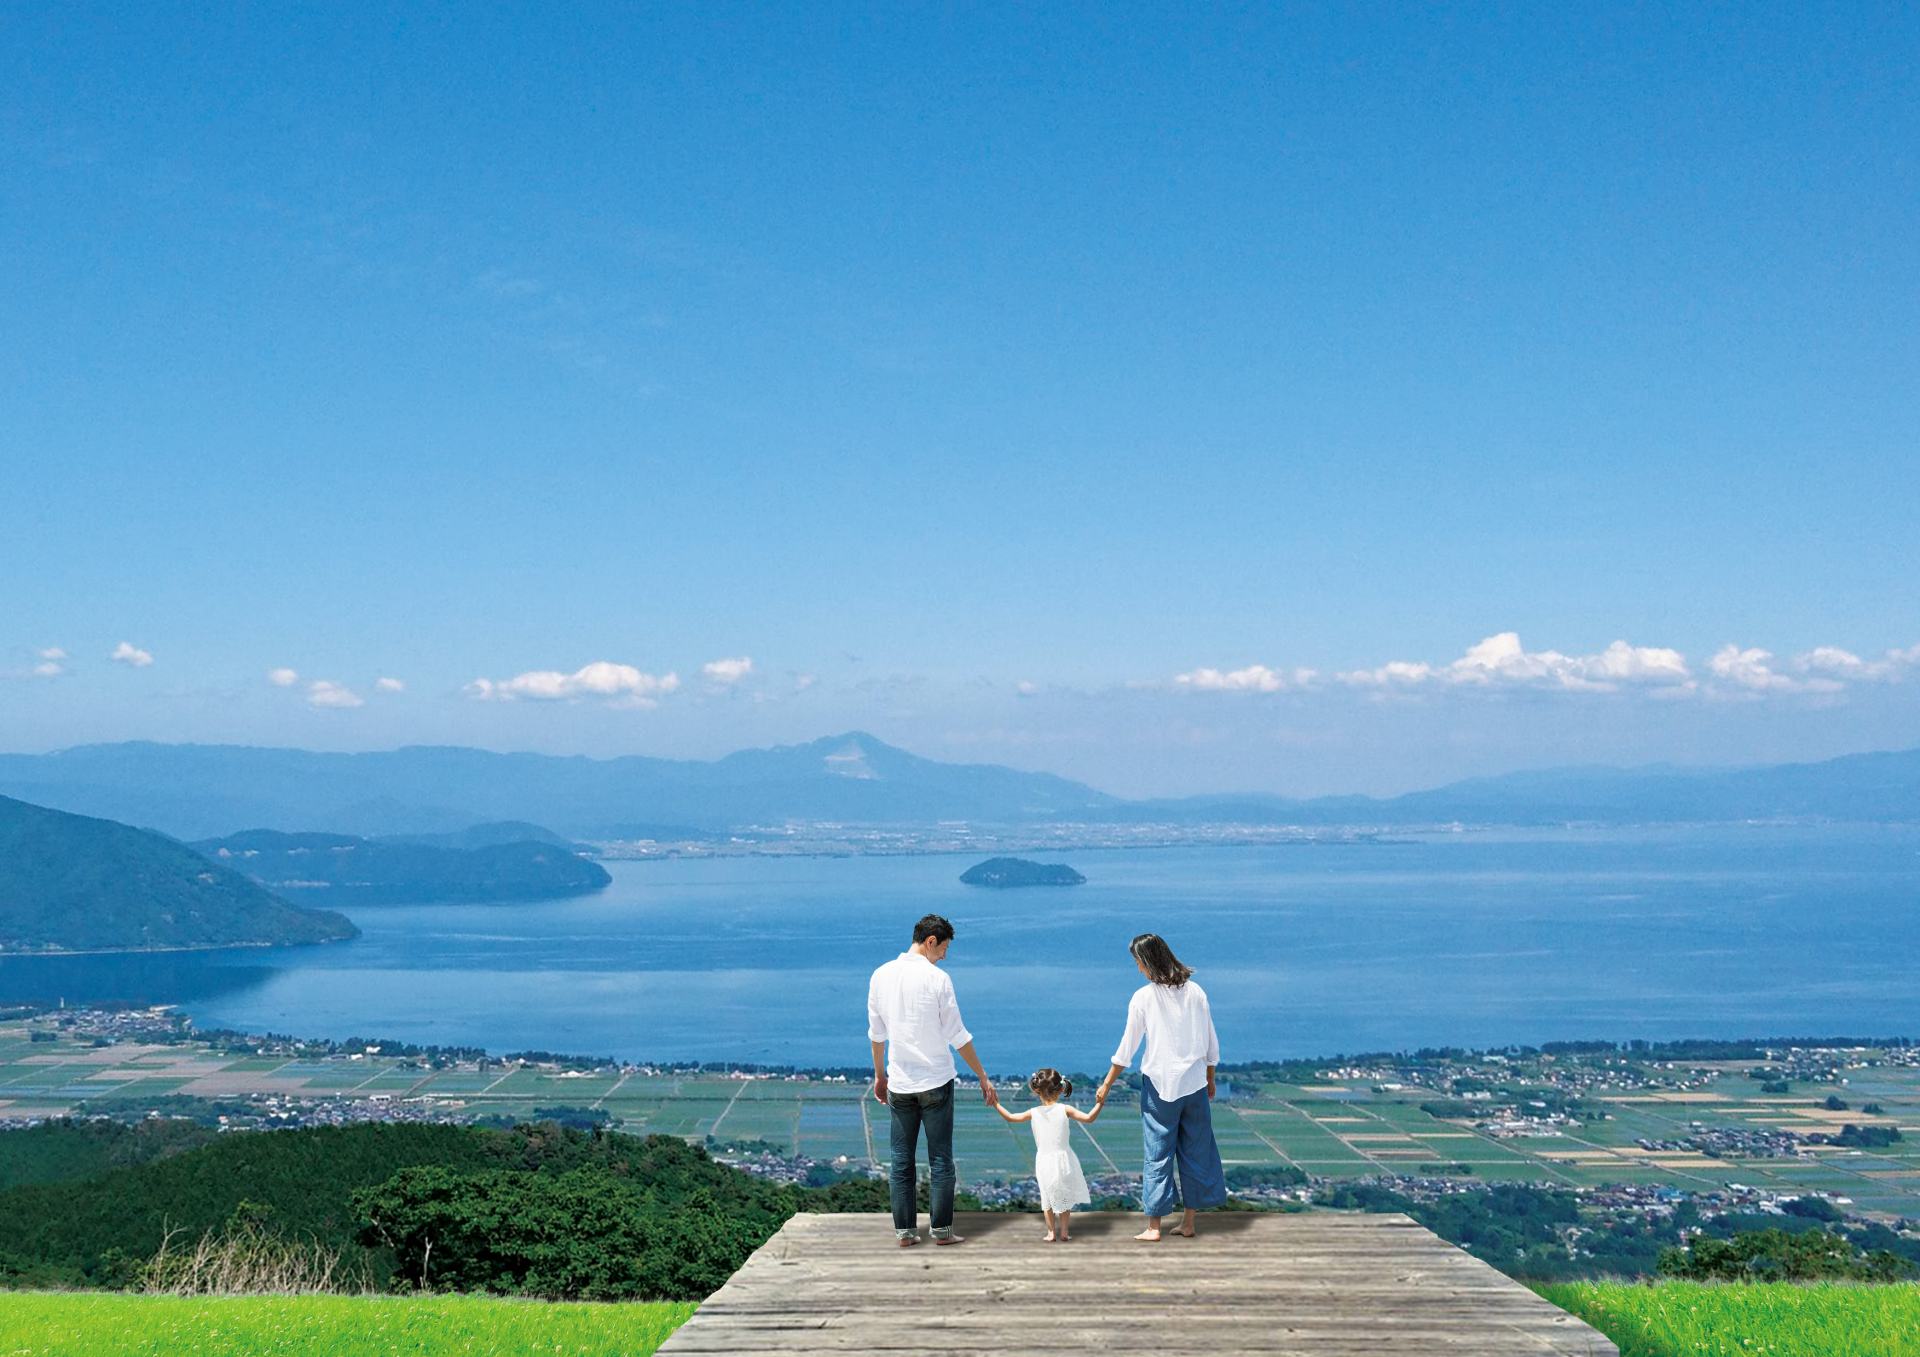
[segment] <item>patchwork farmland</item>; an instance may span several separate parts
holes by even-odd
[[[1216,1104],[1216,1131],[1230,1167],[1293,1166],[1316,1178],[1425,1176],[1569,1186],[1636,1185],[1710,1192],[1738,1185],[1765,1194],[1824,1193],[1849,1200],[1854,1211],[1891,1216],[1920,1216],[1920,1071],[1911,1054],[1859,1051],[1841,1075],[1821,1084],[1794,1079],[1786,1092],[1765,1093],[1746,1061],[1696,1062],[1684,1087],[1587,1091],[1582,1100],[1607,1114],[1490,1125],[1484,1116],[1434,1114],[1435,1091],[1334,1070],[1302,1082],[1280,1082],[1257,1071]],[[106,1041],[38,1020],[0,1024],[0,1124],[106,1112],[124,1118],[177,1106],[180,1097],[230,1106],[249,1124],[308,1124],[315,1120],[527,1118],[557,1109],[604,1116],[612,1127],[809,1160],[858,1173],[885,1156],[885,1114],[855,1081],[631,1068],[564,1068],[554,1063],[461,1063],[439,1068],[375,1051],[296,1057],[227,1053],[206,1042]],[[963,1086],[955,1150],[968,1183],[1012,1181],[1032,1173],[1032,1139],[1026,1127],[1004,1124]],[[1096,1125],[1075,1130],[1090,1175],[1137,1173],[1140,1130],[1124,1093]],[[1903,1134],[1868,1148],[1807,1142],[1808,1134],[1832,1135],[1846,1126],[1886,1128]],[[1790,1142],[1794,1153],[1763,1157],[1699,1149],[1729,1135],[1739,1143]]]

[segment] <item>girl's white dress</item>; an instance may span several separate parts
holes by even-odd
[[[1080,1162],[1070,1146],[1071,1122],[1062,1103],[1041,1104],[1033,1112],[1031,1122],[1036,1144],[1035,1171],[1043,1207],[1056,1212],[1068,1211],[1091,1201]]]

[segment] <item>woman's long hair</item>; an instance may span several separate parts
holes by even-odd
[[[1180,962],[1164,939],[1154,933],[1144,933],[1134,938],[1130,946],[1131,955],[1145,968],[1150,979],[1157,984],[1177,987],[1186,983],[1193,974],[1192,969]]]

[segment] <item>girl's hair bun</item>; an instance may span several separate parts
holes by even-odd
[[[1070,1097],[1073,1085],[1061,1072],[1052,1067],[1045,1067],[1034,1072],[1029,1081],[1029,1088],[1036,1096],[1051,1097],[1057,1099]]]

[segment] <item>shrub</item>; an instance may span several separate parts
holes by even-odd
[[[1818,1229],[1791,1232],[1772,1229],[1740,1233],[1726,1240],[1697,1235],[1686,1247],[1663,1249],[1657,1266],[1661,1275],[1693,1281],[1828,1281],[1839,1280],[1881,1282],[1901,1280],[1920,1274],[1913,1264],[1887,1251],[1864,1252],[1842,1236]]]
[[[711,1193],[698,1188],[670,1206],[630,1180],[594,1167],[553,1175],[511,1169],[463,1174],[438,1165],[404,1168],[379,1186],[354,1193],[353,1207],[361,1222],[360,1242],[393,1250],[401,1283],[417,1288],[520,1294],[556,1299],[649,1300],[701,1299],[722,1284],[772,1231],[723,1212]]]

